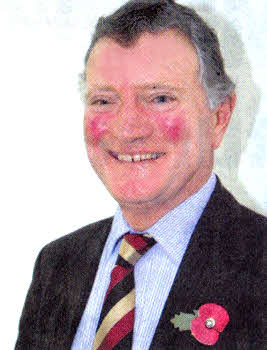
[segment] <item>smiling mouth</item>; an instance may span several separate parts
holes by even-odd
[[[151,160],[155,160],[161,157],[167,153],[159,152],[138,154],[131,155],[129,154],[121,154],[113,152],[109,152],[111,156],[120,161],[125,162],[137,162]]]

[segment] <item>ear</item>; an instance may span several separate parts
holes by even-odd
[[[234,108],[236,104],[236,93],[234,92],[233,91],[232,95],[219,105],[215,111],[215,121],[213,137],[213,148],[215,149],[219,147],[222,141],[228,125],[230,121]]]

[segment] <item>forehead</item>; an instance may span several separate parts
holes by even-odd
[[[194,47],[187,38],[173,30],[169,30],[158,34],[146,33],[142,34],[135,44],[129,47],[123,47],[113,40],[109,38],[103,38],[99,40],[92,50],[87,63],[87,81],[90,82],[104,83],[116,81],[118,82],[122,80],[138,84],[141,79],[144,83],[156,80],[164,82],[165,78],[179,80],[184,83],[198,76],[199,70],[199,63],[197,54]]]

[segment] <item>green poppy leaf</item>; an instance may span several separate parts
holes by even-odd
[[[197,314],[193,314],[183,313],[181,312],[178,316],[176,313],[173,319],[171,319],[171,324],[172,322],[175,328],[179,328],[179,332],[180,331],[190,330],[191,321],[198,316]],[[196,311],[195,309],[194,312]]]

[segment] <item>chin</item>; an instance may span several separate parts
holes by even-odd
[[[133,204],[140,204],[148,202],[153,201],[153,194],[145,193],[139,194],[141,193],[120,193],[118,194],[112,194],[112,195],[116,201],[122,204],[128,204],[126,203]]]
[[[141,186],[143,187],[135,186],[126,189],[124,188],[114,189],[110,192],[113,197],[120,205],[121,206],[134,206],[138,207],[143,206],[150,206],[153,202],[154,206],[156,202],[159,202],[159,198],[161,197],[161,191],[160,191],[158,186],[155,188],[148,185],[146,186]]]

